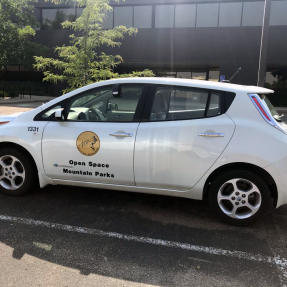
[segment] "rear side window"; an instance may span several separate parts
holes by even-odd
[[[195,119],[207,117],[211,117],[216,116],[220,114],[222,109],[221,105],[222,101],[222,97],[221,92],[213,92],[206,90],[187,88],[161,87],[156,88],[152,107],[150,117],[150,121],[174,120]]]

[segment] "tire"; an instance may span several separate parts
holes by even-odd
[[[222,221],[231,225],[240,226],[247,226],[253,224],[266,213],[267,213],[270,208],[271,199],[269,187],[259,176],[249,171],[241,170],[235,170],[226,172],[217,177],[210,185],[208,196],[209,204],[217,214]]]
[[[32,188],[36,186],[37,178],[37,170],[35,165],[33,161],[30,156],[26,153],[16,149],[10,148],[4,148],[0,150],[0,192],[7,195],[14,196],[19,196],[29,192]]]

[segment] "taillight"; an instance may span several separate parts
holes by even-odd
[[[3,121],[5,122],[0,122],[0,125],[6,124],[10,122],[11,121]]]
[[[271,120],[269,116],[268,117],[267,113],[259,102],[255,96],[251,96],[251,97],[253,101],[257,107],[261,112],[261,113],[265,118],[267,121],[271,122]]]
[[[260,99],[258,95],[254,94],[249,94],[249,96],[255,106],[261,115],[267,123],[268,123],[285,134],[287,135],[287,131],[280,125],[277,122],[266,109],[262,104]]]

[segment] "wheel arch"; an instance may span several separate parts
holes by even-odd
[[[276,207],[278,199],[278,192],[276,183],[272,176],[265,170],[262,168],[253,164],[247,163],[243,163],[237,162],[239,163],[232,163],[221,166],[212,172],[208,177],[204,185],[203,194],[203,199],[206,200],[208,196],[210,183],[220,174],[226,171],[229,171],[238,169],[242,169],[254,172],[255,174],[259,174],[260,176],[268,186],[270,191],[271,198],[273,198],[273,203],[274,207]]]
[[[38,169],[37,165],[33,157],[29,151],[25,148],[22,146],[18,144],[13,142],[8,142],[8,141],[6,142],[0,142],[0,149],[7,148],[13,148],[18,150],[26,154],[30,159],[32,164],[36,171],[37,181],[38,185],[39,184],[39,180]]]

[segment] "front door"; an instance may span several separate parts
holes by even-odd
[[[217,91],[212,91],[180,87],[171,87],[159,86],[153,88],[153,102],[151,98],[150,100],[153,104],[150,111],[145,115],[147,122],[141,122],[138,130],[135,149],[135,177],[136,185],[142,187],[182,190],[182,191],[191,189],[216,161],[227,145],[233,135],[235,128],[234,122],[225,114],[223,101],[224,93]]]
[[[134,185],[133,159],[135,139],[136,134],[139,123],[139,115],[141,114],[143,99],[147,88],[142,85],[124,85],[120,87],[120,93],[114,97],[112,86],[94,89],[85,92],[68,100],[65,110],[65,121],[61,122],[55,121],[48,122],[43,134],[42,147],[44,169],[47,176],[54,179],[101,183],[127,185]]]

